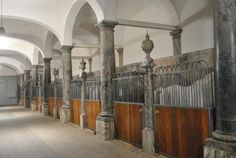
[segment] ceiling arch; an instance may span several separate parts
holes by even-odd
[[[25,72],[18,69],[18,68],[13,65],[6,63],[0,63],[0,66],[4,66],[15,71],[17,75],[18,74],[22,74]]]
[[[67,15],[67,16],[64,29],[64,40],[63,45],[72,45],[72,41],[73,37],[72,38],[73,31],[76,21],[77,17],[79,14],[82,8],[85,4],[89,4],[93,10],[96,16],[97,23],[98,23],[105,19],[104,14],[105,9],[104,7],[104,11],[101,6],[102,5],[102,1],[104,1],[105,0],[100,1],[94,0],[77,0],[72,4],[70,9]],[[111,3],[113,2],[109,0],[106,4],[107,5]],[[115,19],[114,17],[113,20]]]
[[[26,69],[30,69],[32,65],[31,61],[24,55],[21,53],[15,51],[9,50],[0,50],[0,57],[6,57],[11,58],[18,61],[23,64]]]
[[[19,61],[12,58],[6,57],[0,57],[0,64],[7,64],[12,66],[16,68],[17,68],[17,71],[18,69],[20,73],[24,73],[24,70],[27,70],[25,66],[26,65],[24,65],[20,62]]]
[[[33,55],[34,51],[37,46],[33,45],[32,43],[22,40],[8,37],[4,36],[0,36],[0,50],[10,50],[15,52],[19,52],[21,54],[25,56],[32,62],[33,60]],[[44,55],[42,52],[42,56],[44,57]]]

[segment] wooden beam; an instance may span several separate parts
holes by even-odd
[[[145,22],[130,20],[118,19],[118,25],[127,26],[135,27],[146,28],[156,29],[163,30],[172,31],[178,29],[178,27],[177,26],[162,24],[157,23]]]

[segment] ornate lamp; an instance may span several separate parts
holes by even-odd
[[[141,46],[143,51],[147,54],[146,55],[145,59],[143,63],[143,66],[151,66],[153,67],[154,65],[153,60],[150,56],[150,54],[152,51],[154,47],[154,44],[152,40],[150,40],[150,37],[147,31],[146,37],[147,38],[143,41]]]

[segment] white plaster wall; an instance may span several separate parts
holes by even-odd
[[[213,9],[213,1],[211,0],[187,0],[184,5],[181,16],[181,21],[180,25],[183,27],[182,40],[182,53],[192,52],[194,51],[206,49],[215,47],[214,46],[214,30]]]
[[[144,39],[145,41],[146,31],[148,30],[150,36],[153,41],[155,46],[151,55],[153,59],[154,58],[159,58],[173,55],[172,37],[169,35],[169,31],[154,30],[150,29],[130,27],[118,26],[115,29],[115,41],[116,45],[121,45],[124,49],[124,64],[128,64],[133,63],[140,62],[144,60],[145,56],[141,48],[141,44]],[[126,19],[140,21],[165,24],[174,25],[178,25],[178,18],[174,8],[170,1],[154,0],[146,1],[140,0],[134,1],[130,0],[122,1],[120,0],[118,4],[117,13],[117,19]],[[118,62],[118,59],[115,60]]]

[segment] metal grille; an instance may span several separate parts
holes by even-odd
[[[114,101],[117,102],[122,102],[139,103],[144,103],[144,85],[143,83],[144,79],[143,74],[139,72],[124,72],[126,73],[122,73],[116,74],[116,78],[113,79]]]
[[[48,97],[54,97],[54,88],[53,84],[49,84],[47,88],[47,94],[46,92],[47,96]]]
[[[198,61],[194,62],[177,65],[173,65],[164,67],[157,67],[154,74],[153,78],[154,96],[154,104],[163,105],[183,107],[212,107],[214,104],[214,72],[213,68],[209,67],[204,61]]]
[[[70,92],[71,98],[73,98],[80,99],[81,97],[81,82],[79,81],[71,81],[71,88]]]
[[[100,100],[100,78],[98,77],[91,77],[93,78],[88,78],[86,82],[85,81],[86,91],[86,99],[89,100]]]

